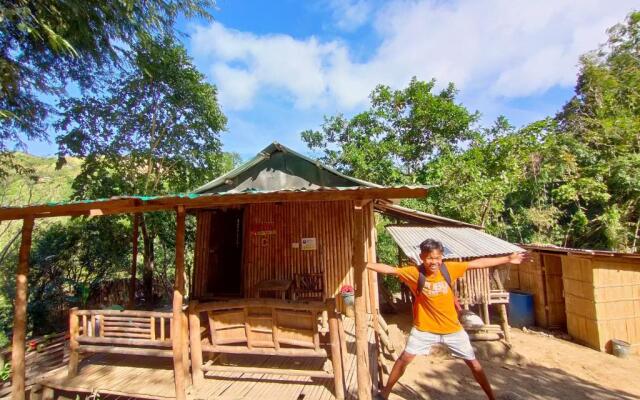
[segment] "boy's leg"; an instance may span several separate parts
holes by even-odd
[[[439,342],[441,336],[427,332],[417,330],[415,326],[411,331],[404,351],[400,357],[395,363],[389,376],[387,384],[380,393],[383,398],[387,399],[394,385],[403,374],[407,366],[412,362],[416,355],[424,355],[428,354],[432,345]]]
[[[395,363],[390,374],[387,383],[380,393],[384,399],[388,399],[388,397],[392,389],[395,384],[404,373],[408,365],[412,362],[415,357],[415,355],[405,352],[404,351]]]
[[[461,331],[443,336],[443,340],[451,352],[455,357],[462,358],[472,371],[474,377],[490,400],[494,400],[495,398],[491,387],[482,367],[476,358],[468,335],[463,329]]]
[[[495,398],[491,386],[481,365],[477,359],[471,360],[464,360],[467,365],[470,369],[475,379],[479,384],[487,396],[489,400],[494,400]]]

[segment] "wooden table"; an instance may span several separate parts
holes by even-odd
[[[281,292],[281,296],[283,300],[286,299],[286,295],[290,288],[294,280],[286,279],[273,279],[271,280],[264,280],[259,282],[255,287],[258,293],[258,297],[261,297],[261,292],[266,291]]]

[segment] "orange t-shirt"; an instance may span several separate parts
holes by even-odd
[[[437,270],[436,274],[426,276],[425,283],[422,293],[414,304],[413,309],[413,324],[419,330],[439,334],[448,334],[457,332],[462,329],[454,304],[454,294],[441,273]],[[399,279],[405,283],[416,296],[419,273],[418,267],[413,266],[398,268],[397,272]],[[451,277],[452,282],[463,275],[468,268],[468,262],[444,262]]]

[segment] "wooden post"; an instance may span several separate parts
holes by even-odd
[[[184,274],[185,227],[185,220],[186,216],[184,206],[177,206],[176,231],[175,268],[175,280],[173,298],[173,308],[172,329],[171,333],[172,339],[173,358],[174,368],[175,392],[177,400],[186,400],[186,389],[184,367],[183,352],[186,351],[185,344],[187,338],[183,338],[183,330],[182,326],[183,322],[182,312],[183,298],[185,289]]]
[[[331,347],[331,357],[334,377],[335,395],[336,399],[341,400],[345,398],[345,386],[343,366],[340,339],[337,316],[336,315],[336,303],[335,298],[329,298],[326,302],[327,312],[328,310],[328,318]]]
[[[190,364],[190,357],[189,334],[189,323],[187,310],[182,311],[182,331],[183,353],[182,351],[183,359],[183,368],[185,379],[187,386],[192,384],[191,379],[191,375],[189,370]]]
[[[68,368],[68,377],[75,377],[78,371],[79,357],[78,350],[79,344],[78,340],[79,330],[79,321],[77,313],[78,309],[79,308],[75,307],[70,310],[69,317],[69,334],[70,348]],[[101,325],[101,333],[103,329],[103,325]]]
[[[377,296],[378,292],[378,277],[376,272],[372,270],[367,270],[368,276],[369,298],[370,307],[374,331],[376,358],[377,362],[378,384],[379,388],[383,388],[383,369],[384,363],[382,354],[381,333],[381,329],[379,323],[379,301]],[[368,220],[367,257],[368,262],[377,262],[376,249],[376,239],[375,216],[371,205],[368,216]]]
[[[354,270],[355,294],[355,320],[357,383],[358,400],[371,400],[372,392],[372,383],[368,364],[369,360],[368,349],[368,317],[366,309],[365,287],[367,283],[367,276],[365,273],[365,263],[366,255],[364,231],[364,213],[362,205],[356,205],[353,211],[354,216],[353,223],[352,246],[353,244],[352,263]]]
[[[498,310],[500,315],[501,321],[501,327],[505,337],[505,342],[506,340],[507,344],[511,344],[511,338],[510,327],[508,321],[506,304],[498,304]]]
[[[200,328],[200,321],[199,312],[197,311],[198,301],[193,300],[189,304],[189,321],[190,343],[191,362],[192,380],[194,386],[197,387],[204,381],[204,377],[202,369],[203,360],[201,343]]]
[[[128,307],[133,309],[135,305],[136,279],[137,271],[138,242],[139,233],[138,233],[140,213],[136,213],[133,217],[132,257],[131,268],[130,286],[129,293],[129,302]]]
[[[12,359],[12,398],[21,400],[25,399],[25,382],[26,378],[25,359],[25,346],[27,314],[28,288],[29,256],[30,255],[32,232],[34,223],[34,217],[30,216],[23,219],[21,243],[19,253],[18,266],[16,274],[16,291],[14,317],[13,324]]]

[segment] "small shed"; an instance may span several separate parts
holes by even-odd
[[[519,272],[521,289],[532,292],[536,298],[536,318],[540,317],[542,323],[566,320],[566,329],[575,340],[597,350],[611,352],[611,339],[618,339],[630,343],[632,352],[640,353],[640,254],[634,254],[595,250],[575,249],[546,245],[523,245],[534,254],[533,262],[527,265],[520,265]]]

